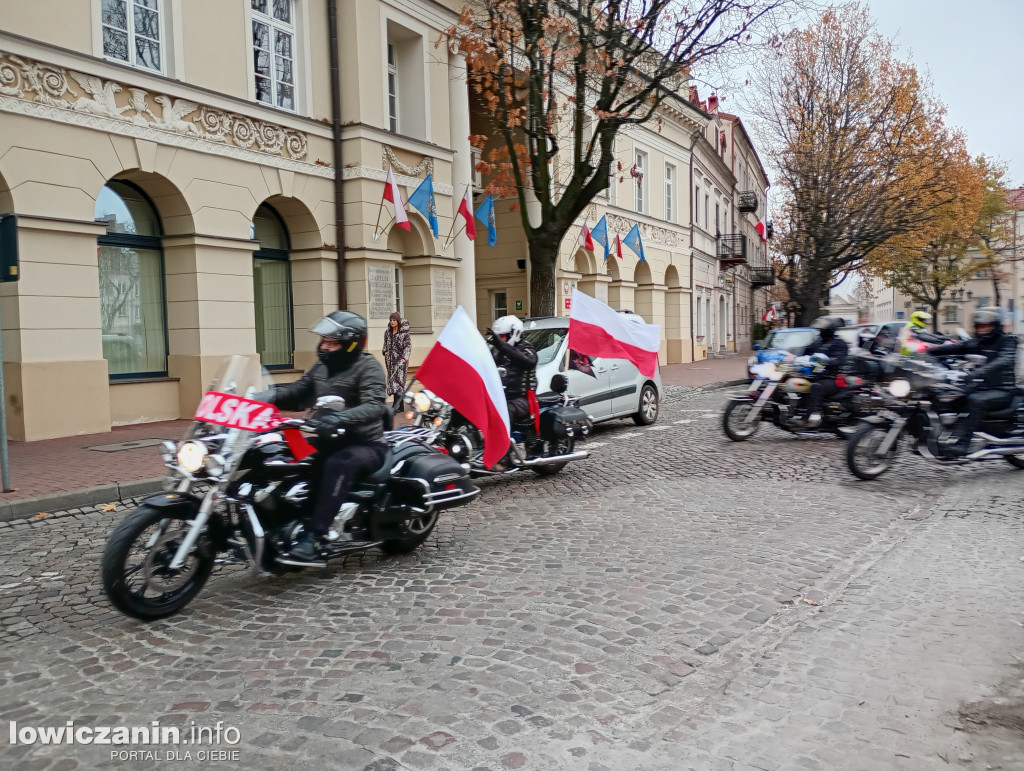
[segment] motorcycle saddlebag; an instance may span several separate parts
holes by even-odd
[[[404,458],[404,462],[392,480],[393,489],[398,493],[403,502],[418,508],[440,510],[465,502],[478,494],[479,490],[470,480],[467,472],[456,460],[436,450],[425,446]]]
[[[561,441],[571,436],[577,439],[584,439],[591,433],[593,425],[587,413],[582,409],[571,406],[560,406],[543,411],[540,416],[540,429],[541,437],[548,441]]]

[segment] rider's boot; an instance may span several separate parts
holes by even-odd
[[[822,414],[815,412],[808,416],[806,423],[807,427],[814,428],[820,426],[822,419]]]
[[[313,563],[319,562],[318,546],[320,539],[320,534],[310,530],[304,530],[299,536],[290,550],[288,556],[292,559],[302,562]]]

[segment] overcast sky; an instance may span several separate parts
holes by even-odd
[[[971,155],[982,153],[1003,159],[1010,166],[1006,181],[1009,187],[1024,186],[1024,0],[870,0],[870,9],[883,36],[894,38],[901,49],[901,57],[913,62],[919,71],[930,72],[935,93],[948,107],[947,123],[965,130]]]

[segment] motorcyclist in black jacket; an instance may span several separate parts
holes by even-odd
[[[487,341],[492,347],[492,357],[496,365],[505,369],[502,381],[507,403],[510,423],[513,427],[527,420],[530,415],[530,407],[527,394],[531,391],[535,391],[537,385],[536,368],[538,357],[535,347],[522,337],[524,328],[522,320],[512,314],[496,319],[487,333]],[[494,470],[500,471],[509,468],[509,454],[496,465]]]
[[[950,449],[952,455],[963,456],[968,454],[973,434],[990,404],[1004,400],[1016,385],[1016,357],[1018,341],[1014,335],[1004,333],[1002,309],[991,308],[978,308],[974,315],[974,337],[966,341],[939,346],[928,350],[927,354],[935,357],[973,355],[983,355],[988,362],[970,371],[970,380],[966,388],[969,414],[960,424],[957,442]]]
[[[797,423],[813,427],[821,423],[820,407],[825,398],[835,395],[840,390],[836,383],[836,377],[841,366],[846,360],[849,350],[847,343],[836,335],[837,323],[829,321],[819,331],[820,337],[804,353],[805,355],[822,354],[828,357],[828,361],[823,372],[812,383],[811,388],[802,401],[795,417]]]
[[[386,448],[379,441],[391,416],[386,403],[386,382],[383,367],[371,354],[364,352],[367,334],[366,320],[360,315],[347,311],[334,311],[309,330],[321,337],[317,350],[319,361],[302,378],[292,383],[276,385],[271,393],[258,397],[286,410],[299,410],[311,407],[320,396],[335,395],[345,399],[345,409],[336,411],[324,410],[306,423],[318,434],[318,452],[323,461],[316,503],[308,527],[299,536],[286,559],[302,564],[317,563],[319,542],[328,534],[331,525],[350,490],[361,479],[378,470],[384,462]],[[340,437],[338,429],[345,429]]]

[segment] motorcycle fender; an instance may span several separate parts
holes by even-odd
[[[194,495],[186,493],[175,493],[160,493],[143,499],[142,503],[151,507],[167,509],[189,508],[194,510],[198,510],[202,502],[200,498]]]

